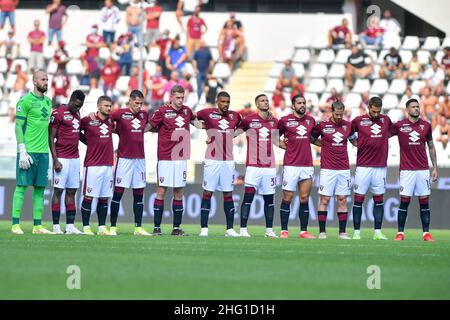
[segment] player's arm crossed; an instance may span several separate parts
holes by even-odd
[[[321,139],[317,137],[313,137],[311,134],[310,139],[310,143],[316,146],[320,147],[322,146],[321,141]]]
[[[427,141],[429,151],[429,153],[433,168],[432,170],[431,177],[433,182],[437,181],[438,177],[437,167],[437,163],[436,150],[432,139],[428,140]]]
[[[198,129],[206,129],[205,124],[203,120],[199,120],[196,113],[193,113],[193,116],[191,120],[190,119],[190,124],[197,128]]]
[[[348,142],[349,140],[353,146],[357,147],[357,140],[358,136],[357,132],[353,132],[348,138]]]

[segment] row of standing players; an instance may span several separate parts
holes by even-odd
[[[313,167],[310,143],[321,146],[321,156],[318,217],[319,223],[319,239],[326,239],[327,206],[332,196],[338,196],[339,239],[352,239],[346,232],[347,215],[347,198],[351,192],[351,182],[347,148],[347,140],[357,147],[357,167],[355,176],[353,213],[354,229],[353,239],[360,239],[360,226],[364,197],[369,190],[374,196],[374,240],[388,239],[381,231],[389,138],[394,135],[398,136],[400,147],[400,190],[401,202],[398,214],[398,232],[394,240],[403,240],[408,205],[412,196],[419,196],[420,214],[423,227],[423,240],[432,241],[429,231],[430,215],[428,200],[431,190],[431,180],[437,180],[436,152],[432,140],[430,124],[420,118],[419,102],[413,98],[406,103],[408,118],[393,124],[386,115],[381,114],[382,100],[378,97],[371,97],[367,114],[348,122],[342,119],[345,106],[337,101],[332,104],[332,115],[329,120],[318,123],[306,113],[306,99],[299,95],[292,99],[292,113],[278,120],[270,114],[268,97],[262,93],[255,98],[257,112],[244,118],[230,109],[230,96],[226,91],[218,94],[215,108],[204,109],[195,114],[184,104],[184,88],[175,85],[170,92],[170,101],[150,116],[142,110],[144,96],[138,89],[130,93],[128,108],[111,113],[111,99],[104,95],[97,102],[98,112],[80,119],[79,111],[84,101],[84,94],[77,90],[73,92],[68,103],[53,111],[49,128],[49,145],[54,164],[53,177],[54,191],[52,201],[53,233],[63,233],[59,225],[60,207],[62,192],[66,190],[65,200],[67,216],[66,234],[94,234],[89,225],[93,198],[98,198],[97,211],[99,223],[98,235],[116,235],[119,206],[125,188],[132,188],[136,235],[161,235],[161,224],[167,188],[172,188],[173,235],[186,235],[180,227],[183,213],[183,189],[186,184],[187,161],[190,153],[190,125],[207,130],[208,145],[205,157],[200,236],[207,236],[210,200],[214,191],[222,191],[224,196],[224,210],[226,218],[226,236],[250,237],[247,226],[250,209],[256,191],[263,196],[266,225],[265,237],[278,238],[273,230],[274,202],[276,174],[273,144],[285,150],[282,187],[283,197],[280,209],[281,227],[280,238],[287,238],[291,202],[297,190],[300,201],[300,238],[316,238],[307,229],[309,215],[308,200],[312,187]],[[157,169],[158,180],[157,195],[154,201],[154,228],[151,234],[142,228],[143,196],[146,180],[144,145],[144,135],[147,131],[158,132]],[[245,192],[240,211],[240,233],[233,230],[235,210],[232,198],[234,168],[232,138],[244,132],[247,137],[247,152],[245,182]],[[74,227],[75,209],[75,194],[79,185],[79,167],[78,140],[87,145],[83,176],[81,213],[83,222],[83,233]],[[118,159],[113,173],[114,153],[112,139],[113,132],[119,134]],[[106,228],[108,201],[111,197],[111,228]],[[433,169],[430,177],[425,144],[428,144]]]

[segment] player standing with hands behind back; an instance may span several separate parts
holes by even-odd
[[[398,211],[398,232],[394,240],[404,240],[404,231],[407,215],[407,210],[412,196],[419,196],[420,216],[423,228],[423,241],[433,241],[431,234],[429,232],[430,219],[429,198],[431,191],[430,173],[425,145],[427,143],[433,168],[431,174],[431,178],[433,182],[438,179],[436,152],[433,142],[431,126],[429,122],[420,119],[420,105],[417,99],[410,99],[406,103],[407,118],[394,124],[392,128],[392,135],[397,135],[400,147],[400,194],[401,202]]]

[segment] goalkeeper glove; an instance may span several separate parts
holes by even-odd
[[[19,165],[20,169],[24,170],[28,170],[31,166],[32,163],[33,165],[33,160],[31,156],[26,152],[26,148],[25,144],[22,143],[18,145],[19,149]]]

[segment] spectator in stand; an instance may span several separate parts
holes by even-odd
[[[1,40],[0,43],[1,50],[0,51],[0,56],[4,56],[6,58],[7,66],[6,72],[9,72],[10,69],[13,61],[18,57],[19,48],[19,44],[16,39],[14,34],[14,30],[9,30],[7,35],[6,38]]]
[[[359,107],[359,115],[362,115],[367,114],[368,111],[369,99],[370,101],[369,94],[366,90],[366,92],[361,93],[361,101]]]
[[[117,80],[120,76],[121,72],[119,64],[111,57],[108,57],[103,67],[100,72],[103,82],[103,88],[104,94],[112,98],[115,103],[117,100],[117,90],[115,89]]]
[[[446,149],[447,146],[449,141],[449,129],[450,127],[448,122],[446,118],[442,116],[439,115],[437,121],[437,125],[434,130],[433,135],[435,137],[436,141],[441,142],[444,149]]]
[[[408,86],[405,91],[405,93],[401,99],[399,105],[399,107],[403,107],[405,106],[407,101],[413,98],[418,99],[416,100],[420,101],[420,97],[416,96],[418,95],[413,95],[411,87]],[[406,117],[406,112],[405,115]]]
[[[379,76],[382,78],[392,79],[397,78],[401,78],[403,69],[403,65],[401,57],[395,47],[391,47],[389,53],[384,56],[383,63],[379,73]]]
[[[387,36],[399,36],[401,32],[401,28],[400,24],[396,19],[392,17],[391,11],[387,8],[383,13],[383,20],[382,18],[378,26],[384,30],[384,35]]]
[[[197,6],[201,6],[203,2],[202,0],[179,0],[177,4],[176,13],[176,18],[183,33],[185,29],[183,28],[182,18],[184,16],[190,16],[194,13],[195,9]]]
[[[105,46],[104,40],[102,36],[98,33],[98,26],[99,25],[95,24],[91,26],[91,33],[87,36],[86,41],[87,51],[87,55],[95,58],[98,59],[99,57],[100,48]]]
[[[192,62],[193,67],[196,75],[197,85],[197,91],[199,100],[203,92],[204,86],[207,80],[208,72],[211,72],[213,67],[214,63],[210,49],[206,45],[205,41],[201,39],[199,48],[194,52]]]
[[[101,10],[101,18],[103,34],[103,38],[106,45],[109,46],[115,42],[115,34],[119,21],[121,20],[120,15],[120,11],[118,7],[114,5],[112,0],[104,0],[104,6]]]
[[[61,4],[61,0],[53,0],[51,4],[47,6],[46,13],[50,13],[49,20],[48,41],[48,45],[51,46],[55,35],[58,43],[62,39],[62,27],[66,24],[68,16],[66,11],[66,7]]]
[[[425,85],[426,87],[430,87],[432,91],[435,96],[440,96],[441,94],[444,90],[444,83],[445,77],[444,70],[439,66],[438,62],[434,59],[433,59],[430,67],[426,70],[425,71],[423,77],[425,81]]]
[[[176,70],[179,74],[179,78],[183,77],[185,70],[185,62],[187,59],[186,48],[180,45],[180,38],[178,34],[173,40],[170,48],[168,49],[166,59],[166,68],[171,72]]]
[[[439,103],[439,105],[438,114],[446,118],[446,120],[450,120],[450,101],[449,94],[445,92],[443,100]]]
[[[223,84],[221,80],[215,77],[210,73],[209,75],[208,73],[208,80],[206,85],[204,89],[206,104],[213,106],[215,105],[216,98],[219,91],[224,88]]]
[[[129,33],[130,32],[135,36],[136,40],[136,45],[139,46],[142,40],[141,25],[140,27],[141,19],[140,21],[141,11],[141,0],[132,0],[126,10],[126,22],[128,29]]]
[[[286,87],[292,88],[292,89],[296,87],[298,82],[295,69],[292,65],[292,61],[291,59],[287,59],[284,64],[283,70],[282,68],[278,81],[278,82],[283,88]]]
[[[279,82],[276,86],[276,88],[274,93],[272,96],[271,100],[273,109],[281,108],[282,107],[286,107],[286,104],[285,97],[282,91],[283,89],[282,85]]]
[[[374,46],[379,47],[382,42],[383,38],[384,30],[379,25],[379,21],[377,17],[372,17],[370,21],[370,27],[365,30],[360,36],[360,40],[364,47],[370,46]]]
[[[26,85],[29,79],[28,75],[22,70],[22,66],[18,62],[15,66],[16,79],[13,87],[9,95],[9,119],[11,123],[15,121],[15,116],[16,106],[21,97],[27,93]]]
[[[31,74],[35,69],[44,69],[44,60],[43,47],[45,40],[45,33],[40,30],[40,21],[35,19],[34,24],[34,30],[28,34],[28,41],[31,46],[31,50],[28,62],[29,69]]]
[[[189,19],[187,23],[187,32],[186,49],[189,60],[192,56],[193,52],[199,48],[200,43],[203,34],[207,32],[208,28],[204,20],[200,16],[200,6],[197,6],[193,14]]]
[[[10,24],[10,28],[14,30],[15,26],[15,10],[19,4],[19,0],[0,0],[0,29],[3,29],[5,25],[7,17],[8,19]]]
[[[290,99],[292,102],[293,97],[296,95],[304,95],[305,91],[305,88],[303,84],[302,83],[298,83],[293,89],[291,93]]]
[[[191,74],[187,73],[185,73],[183,77],[184,86],[185,92],[185,101],[187,101],[190,93],[191,93],[194,91],[191,82],[191,78],[192,78]]]
[[[53,90],[53,97],[52,102],[53,108],[55,108],[59,106],[59,105],[63,103],[67,103],[68,92],[70,85],[70,80],[67,74],[61,69],[59,69],[54,76],[51,83],[51,86]]]
[[[169,81],[165,84],[163,88],[164,94],[170,94],[171,90],[175,85],[179,85],[185,88],[187,87],[186,83],[181,79],[179,73],[176,71],[172,71],[170,75],[170,77]],[[187,96],[187,94],[184,95]]]
[[[64,74],[66,71],[66,66],[70,59],[69,54],[65,48],[65,43],[62,39],[58,44],[59,46],[57,50],[55,52],[53,57],[53,61],[57,64],[57,71],[61,70]]]
[[[245,118],[249,115],[255,112],[252,110],[252,106],[250,102],[247,102],[242,109],[241,108],[238,112],[244,120],[244,118]]]
[[[351,54],[348,58],[346,66],[346,70],[345,77],[348,85],[351,89],[353,86],[353,77],[362,78],[366,78],[371,74],[373,70],[374,60],[372,56],[368,55],[356,46],[352,46],[351,50]],[[371,60],[370,64],[365,63],[367,58]]]
[[[232,23],[234,28],[242,33],[244,30],[243,25],[241,21],[236,19],[236,15],[234,12],[230,12],[230,14],[229,18],[224,24],[223,28],[224,30],[227,26],[228,21],[232,21],[230,22]]]
[[[432,123],[432,128],[434,128],[432,121],[435,115],[437,108],[438,102],[438,97],[434,95],[430,87],[424,87],[423,90],[423,94],[421,98],[420,103],[421,114],[423,119],[428,121],[428,122]]]
[[[160,65],[156,65],[155,73],[150,77],[149,82],[149,88],[151,88],[150,103],[152,106],[152,111],[156,111],[160,106],[164,105],[164,87],[168,81],[163,77],[162,72],[162,68]]]
[[[332,87],[330,93],[332,94],[326,99],[325,103],[331,108],[331,104],[336,101],[344,102],[343,101],[343,96],[337,92],[336,88],[334,87]]]
[[[341,25],[339,25],[335,27],[329,31],[329,45],[332,47],[340,47],[345,46],[345,48],[350,48],[352,41],[352,34],[349,28],[348,27],[349,23],[348,19],[344,18],[342,21]]]
[[[233,70],[235,64],[242,56],[245,49],[243,34],[239,30],[235,28],[233,22],[229,20],[227,20],[225,28],[223,28],[219,36],[218,45],[218,49],[221,61],[228,64],[231,70]]]
[[[134,38],[131,32],[127,32],[126,34],[120,36],[117,41],[117,45],[116,52],[119,56],[119,60],[118,62],[120,66],[122,74],[127,76],[131,76],[131,70],[133,62],[132,52],[134,43]]]
[[[283,117],[292,113],[292,109],[288,107],[284,100],[283,100],[281,104],[276,109],[273,105],[271,109],[273,113],[273,116],[279,119],[279,118]]]
[[[403,77],[404,79],[413,80],[419,79],[420,75],[421,74],[423,70],[422,66],[419,61],[418,58],[417,52],[414,52],[411,60],[406,66],[406,70],[404,73]]]
[[[132,68],[131,76],[128,84],[129,88],[126,93],[126,96],[129,96],[131,92],[135,90],[139,90],[139,66],[134,65]],[[147,95],[147,90],[148,74],[147,70],[144,69],[142,73],[142,77],[143,83],[141,92],[143,93],[144,97]]]
[[[447,79],[450,78],[450,47],[445,47],[444,50],[444,55],[441,60],[441,65],[444,71],[445,75]]]
[[[160,65],[162,69],[162,73],[167,79],[170,75],[170,70],[167,69],[166,65],[166,61],[168,48],[172,47],[171,46],[172,41],[169,36],[171,32],[167,29],[163,31],[163,32],[158,40],[156,40],[156,43],[160,50],[160,52],[158,60],[158,65]]]
[[[80,58],[83,64],[85,72],[85,76],[84,77],[88,77],[90,84],[90,88],[92,89],[96,89],[98,85],[98,81],[100,77],[100,66],[96,57],[87,53],[89,53],[89,49],[87,49],[85,53],[82,54]],[[82,78],[80,81],[80,85],[81,84],[83,77]]]
[[[156,42],[160,37],[159,22],[163,9],[159,4],[158,6],[158,1],[155,0],[145,9],[147,22],[146,27],[146,31],[145,40],[148,46],[148,52],[150,52],[152,46],[156,46]]]

